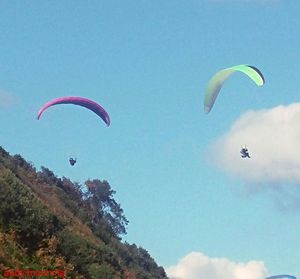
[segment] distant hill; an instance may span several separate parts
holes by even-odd
[[[39,172],[28,162],[19,155],[12,156],[0,146],[0,278],[5,278],[5,271],[14,270],[64,270],[66,278],[85,279],[154,279],[167,278],[164,269],[158,266],[146,250],[135,245],[121,242],[121,236],[126,233],[127,220],[120,205],[114,199],[115,192],[107,181],[102,181],[98,179],[86,181],[83,185],[73,182],[67,178],[59,178],[51,171],[43,166]],[[58,277],[34,277],[32,278],[58,278]]]

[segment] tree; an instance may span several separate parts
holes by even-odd
[[[86,196],[86,200],[89,206],[89,210],[92,216],[93,222],[99,223],[104,219],[117,237],[122,234],[126,234],[126,226],[128,223],[128,221],[124,215],[123,210],[120,205],[114,200],[113,196],[116,192],[112,189],[107,181],[101,181],[97,179],[89,180],[85,182],[87,189]]]
[[[56,177],[54,173],[50,170],[47,168],[42,166],[40,172],[38,172],[38,178],[40,182],[42,182],[46,183],[50,185],[55,185],[61,188],[63,187],[63,184],[61,179]]]

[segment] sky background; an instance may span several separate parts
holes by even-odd
[[[73,1],[29,1],[1,0],[0,6],[0,144],[12,154],[18,153],[37,167],[46,166],[60,176],[65,176],[82,183],[90,177],[108,180],[130,223],[124,240],[144,247],[171,276],[192,279],[206,276],[210,278],[261,279],[268,275],[284,273],[300,276],[300,203],[298,199],[300,180],[300,162],[295,154],[300,154],[300,131],[297,125],[300,121],[299,93],[300,45],[300,2],[291,0],[186,0]],[[259,88],[243,74],[236,74],[225,84],[210,114],[205,115],[203,109],[203,94],[209,79],[217,70],[239,64],[255,65],[264,73],[266,84]],[[87,110],[73,106],[51,107],[37,122],[36,113],[44,103],[54,98],[71,95],[89,98],[99,102],[110,114],[112,124],[109,128],[95,115]],[[239,147],[246,143],[254,153],[250,161],[239,158]],[[67,160],[70,155],[78,157],[76,167],[70,167]]]

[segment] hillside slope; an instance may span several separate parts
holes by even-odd
[[[111,188],[108,182],[96,179],[87,181],[82,185],[75,183],[64,177],[59,179],[48,169],[43,166],[39,172],[19,155],[12,156],[0,146],[0,278],[6,278],[3,273],[12,270],[64,270],[65,278],[102,279],[116,279],[120,278],[133,279],[154,279],[167,278],[164,269],[158,266],[146,250],[135,245],[121,242],[121,235],[125,234],[128,222],[120,206],[114,199],[115,192]]]

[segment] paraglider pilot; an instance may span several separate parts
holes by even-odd
[[[76,158],[72,158],[72,156],[69,160],[70,165],[73,166],[74,166],[77,161],[77,159]]]
[[[249,152],[247,148],[246,147],[242,147],[241,151],[240,151],[242,159],[243,158],[251,158],[249,154]]]

